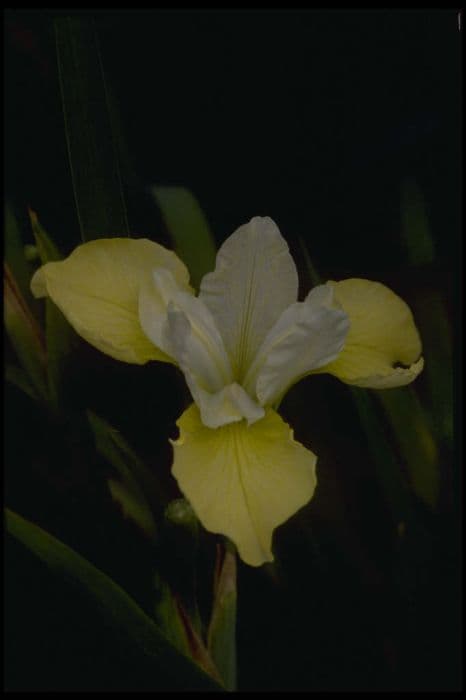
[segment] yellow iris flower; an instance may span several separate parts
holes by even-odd
[[[35,274],[30,285],[36,297],[50,296],[79,334],[99,350],[119,360],[140,365],[153,360],[175,363],[183,372],[194,401],[178,420],[179,437],[174,443],[173,474],[206,530],[230,537],[244,562],[256,567],[272,559],[272,531],[312,499],[316,484],[316,455],[294,440],[292,431],[274,409],[291,385],[309,373],[329,372],[348,384],[376,388],[397,387],[411,382],[422,369],[421,342],[409,308],[398,296],[382,284],[358,278],[316,286],[302,302],[297,301],[298,283],[296,267],[280,231],[270,218],[256,217],[235,231],[218,251],[215,270],[204,276],[198,297],[192,292],[186,267],[173,252],[147,239],[100,239],[78,246],[65,261],[46,263]]]

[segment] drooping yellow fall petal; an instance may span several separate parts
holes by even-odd
[[[249,426],[243,421],[211,430],[202,424],[198,407],[194,404],[183,413],[177,424],[180,430],[179,439],[174,442],[174,462],[172,470],[182,492],[190,502],[201,522],[208,531],[225,535],[234,542],[242,559],[249,565],[258,566],[273,559],[271,546],[273,530],[291,516],[312,498],[316,484],[316,456],[295,440],[290,428],[274,410],[268,409],[264,418]]]
[[[136,364],[143,364],[150,360],[172,361],[170,357],[151,342],[141,328],[138,310],[138,299],[141,286],[149,282],[156,267],[164,267],[170,271],[181,289],[189,292],[187,269],[174,253],[154,242],[144,239],[113,238],[90,241],[79,246],[64,261],[47,263],[36,272],[31,281],[31,289],[36,297],[49,296],[60,309],[77,332],[87,341],[101,351],[118,360]]]
[[[411,312],[407,304],[391,290],[381,283],[360,279],[349,279],[338,282],[327,282],[333,288],[336,301],[348,315],[350,322],[350,328],[344,348],[335,360],[317,371],[330,373],[347,383],[362,387],[379,389],[403,386],[414,380],[422,370],[423,364],[421,341]]]

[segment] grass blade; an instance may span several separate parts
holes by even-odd
[[[215,268],[216,249],[215,242],[204,214],[197,200],[190,191],[181,187],[164,187],[154,186],[151,191],[162,213],[163,218],[175,244],[175,251],[188,267],[191,279],[191,283],[197,290],[203,276]]]
[[[217,691],[222,689],[195,665],[177,651],[166,639],[157,626],[125,591],[109,577],[72,549],[50,534],[10,510],[5,510],[6,530],[24,545],[53,571],[70,583],[85,591],[94,604],[96,611],[115,632],[136,647],[140,655],[146,657],[154,666],[154,686],[157,687],[157,671],[161,669],[175,679],[178,687],[182,683],[183,687],[190,690]]]
[[[58,68],[70,165],[77,210],[82,237],[84,241],[101,237],[128,236],[129,232],[118,157],[113,138],[112,126],[109,113],[105,81],[100,56],[97,38],[93,21],[77,17],[63,17],[55,20],[55,28]]]

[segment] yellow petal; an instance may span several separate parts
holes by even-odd
[[[158,267],[165,267],[171,272],[182,289],[189,289],[187,269],[175,254],[154,242],[144,239],[113,238],[94,240],[79,246],[64,261],[47,263],[36,272],[31,281],[31,289],[36,297],[49,296],[60,309],[77,332],[92,345],[115,359],[140,365],[150,360],[173,361],[148,339],[141,327],[138,314],[138,297],[141,286],[151,279],[153,270]]]
[[[258,566],[273,559],[271,548],[273,530],[291,516],[311,499],[316,485],[316,456],[293,439],[292,429],[272,409],[268,409],[264,418],[249,426],[243,421],[211,430],[202,424],[198,407],[194,404],[177,420],[181,436],[174,443],[174,464],[172,470],[182,492],[190,502],[201,522],[207,530],[227,536],[234,542],[242,559],[249,565]]]
[[[405,302],[392,291],[382,284],[362,279],[349,279],[338,282],[327,282],[334,290],[335,298],[349,317],[351,326],[344,347],[338,358],[318,371],[332,373],[346,383],[369,388],[386,388],[402,386],[413,381],[423,368],[423,359],[420,355],[422,350],[421,341],[411,311]]]

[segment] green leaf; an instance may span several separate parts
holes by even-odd
[[[24,545],[57,574],[73,585],[85,592],[94,605],[97,614],[114,630],[115,634],[135,647],[141,657],[145,657],[154,667],[154,687],[157,687],[157,671],[162,670],[172,676],[178,688],[181,684],[186,690],[213,691],[223,690],[220,686],[188,659],[179,653],[163,635],[159,628],[118,584],[83,557],[59,540],[39,527],[6,508],[5,514],[6,530]]]
[[[109,477],[107,481],[112,498],[117,503],[121,506],[124,517],[133,520],[138,526],[147,536],[151,540],[155,539],[156,533],[156,527],[155,522],[147,502],[139,488],[134,488],[123,482]]]
[[[117,471],[121,479],[120,486],[114,479],[109,486],[112,494],[121,504],[126,514],[134,520],[151,538],[155,538],[156,528],[153,514],[162,515],[164,506],[165,497],[161,487],[155,476],[131,448],[118,431],[89,409],[87,413],[89,423],[94,436],[97,450]]]
[[[5,366],[5,377],[6,381],[15,386],[31,398],[37,400],[38,397],[33,385],[30,381],[27,374],[22,368],[10,364]]]
[[[216,248],[214,239],[205,216],[197,200],[190,191],[181,187],[168,187],[154,186],[151,191],[160,209],[167,228],[173,239],[176,252],[189,269],[192,285],[198,290],[203,275],[215,268]]]
[[[73,329],[57,306],[49,299],[45,299],[46,317],[47,375],[50,398],[56,410],[62,409],[66,403],[66,375],[75,335]],[[42,264],[59,260],[63,257],[56,246],[40,223],[36,213],[30,209],[29,214],[32,229],[40,259]]]
[[[414,266],[420,266],[429,264],[433,262],[435,254],[433,238],[430,231],[425,202],[421,191],[415,180],[408,178],[402,183],[401,206],[402,230],[402,241],[406,250],[408,261]]]
[[[228,544],[223,552],[220,546],[217,551],[217,562],[214,586],[214,598],[212,614],[208,634],[208,648],[215,663],[218,668],[226,688],[231,691],[236,690],[236,611],[237,601],[236,578],[236,555],[232,545]]]
[[[435,288],[435,280],[439,277],[435,267],[435,245],[430,229],[426,204],[421,190],[415,180],[407,178],[402,184],[401,201],[402,233],[402,241],[405,247],[408,259],[413,266],[432,265],[428,270],[429,285],[424,284],[415,291],[413,310],[423,340],[425,363],[424,373],[430,392],[430,410],[434,420],[433,428],[438,442],[445,440],[451,449],[453,438],[453,387],[452,364],[452,335],[445,303],[441,293]]]
[[[103,237],[128,236],[128,225],[117,150],[113,137],[112,124],[109,113],[106,86],[94,24],[91,19],[76,17],[63,17],[55,20],[55,28],[58,68],[71,173],[82,239],[87,240]]]
[[[28,210],[32,230],[35,240],[38,253],[42,264],[46,264],[48,262],[61,260],[63,257],[56,246],[40,223],[36,213],[31,209]]]
[[[219,684],[223,685],[220,675],[199,633],[185,609],[178,595],[173,594],[168,583],[156,574],[155,583],[157,599],[155,610],[155,616],[161,627],[166,633],[168,639],[184,654],[191,658],[210,676]]]
[[[374,398],[367,390],[353,387],[349,387],[362,425],[364,430],[378,479],[381,485],[395,525],[399,526],[412,518],[412,505],[409,490],[401,469],[399,461],[387,437],[384,426],[375,409]]]
[[[454,385],[453,370],[452,333],[444,302],[439,292],[433,289],[424,288],[421,294],[417,295],[414,305],[414,314],[422,337],[425,363],[423,372],[427,380],[430,402],[430,409],[433,419],[433,427],[438,441],[445,440],[451,449],[453,441],[453,389]]]
[[[28,263],[25,255],[23,242],[20,229],[16,218],[11,207],[8,202],[5,204],[4,217],[4,221],[5,261],[15,282],[27,304],[29,308],[34,302],[30,289],[31,269]]]
[[[387,436],[384,423],[377,414],[374,397],[368,390],[354,387],[349,387],[361,425],[366,436],[369,451],[372,457],[378,481],[381,485],[385,497],[395,526],[412,519],[413,513],[410,493],[399,463],[399,459]],[[321,283],[321,277],[313,265],[304,242],[300,240],[306,265],[311,282],[316,285]],[[385,393],[381,391],[372,393]]]
[[[60,310],[49,298],[45,299],[46,313],[47,371],[50,398],[56,409],[60,411],[66,405],[68,398],[68,390],[66,378],[75,337],[75,333],[63,314]]]
[[[165,510],[160,545],[160,552],[166,564],[166,575],[177,595],[197,635],[202,635],[202,625],[197,600],[197,587],[196,566],[199,538],[199,522],[190,503],[184,497],[170,501]]]
[[[4,262],[4,323],[9,338],[18,358],[28,377],[37,397],[45,401],[48,397],[46,382],[46,356],[42,331],[27,304],[7,264]]]
[[[168,639],[180,652],[187,656],[190,655],[189,645],[185,627],[180,616],[177,604],[168,584],[160,575],[156,573],[154,580],[155,593],[156,597],[155,610],[155,618]]]
[[[427,417],[412,387],[404,387],[397,389],[391,389],[374,392],[374,396],[383,407],[392,428],[393,433],[408,471],[412,487],[417,496],[432,508],[436,508],[439,492],[439,458],[437,446],[427,421]]]

